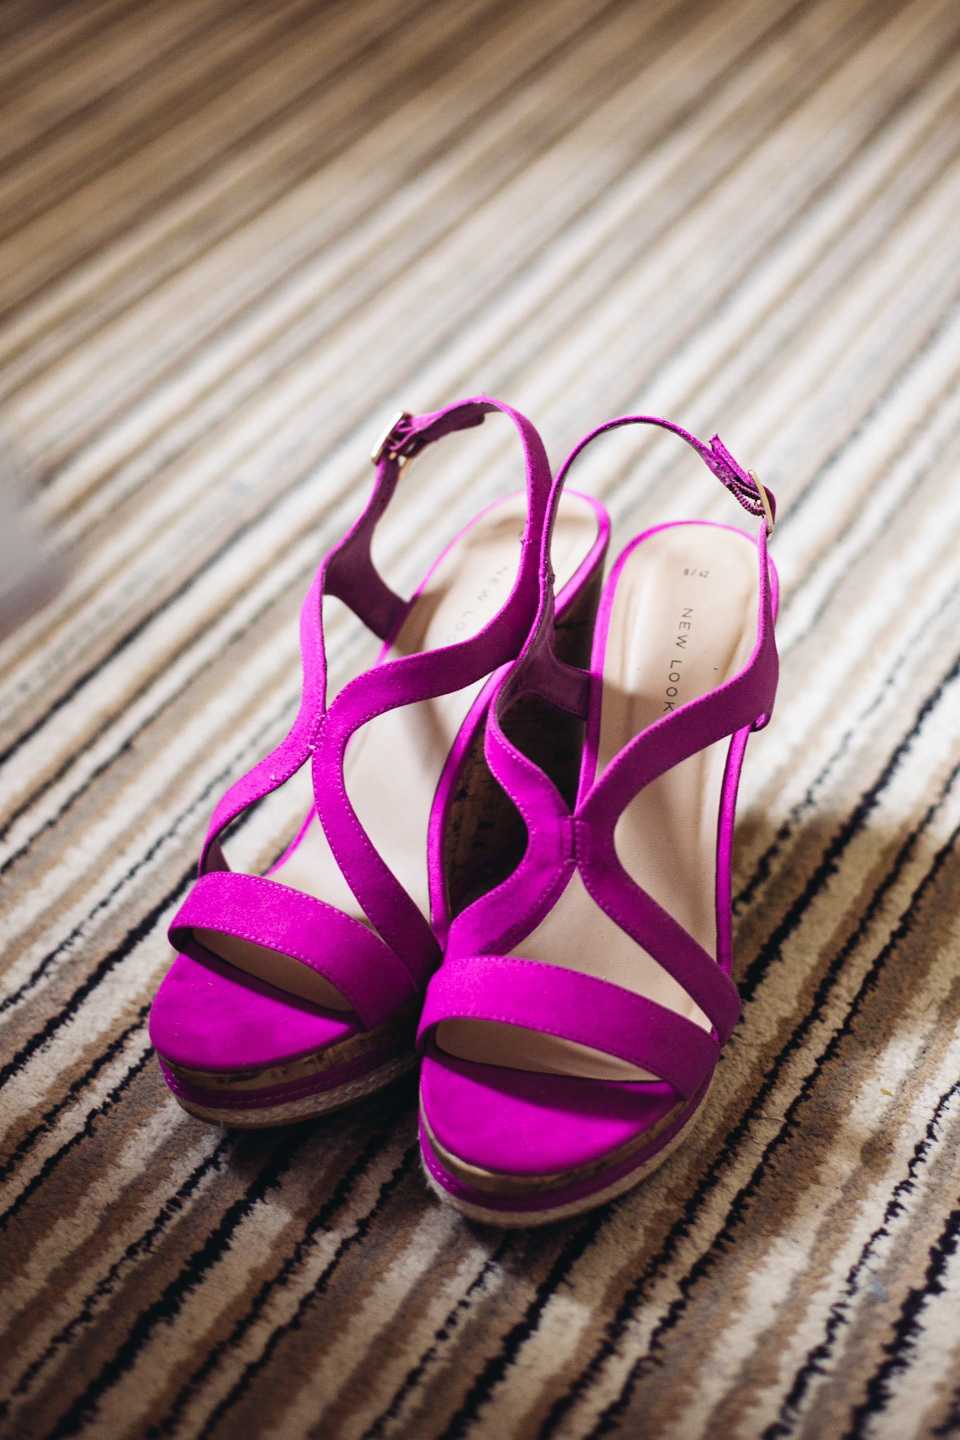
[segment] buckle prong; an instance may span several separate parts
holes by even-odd
[[[399,446],[403,443],[395,435],[402,423],[412,420],[412,415],[408,412],[401,410],[395,414],[378,439],[371,453],[371,460],[377,466],[386,454],[400,466],[404,464],[407,457],[399,454]]]
[[[775,522],[767,491],[755,471],[751,470],[747,472],[756,487],[765,520],[767,539],[772,535]]]

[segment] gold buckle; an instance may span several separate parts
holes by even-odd
[[[412,419],[412,415],[408,412],[402,410],[396,413],[377,441],[371,453],[371,460],[375,465],[379,464],[385,453],[389,454],[390,458],[396,460],[400,467],[405,463],[406,457],[398,455],[396,451],[391,449],[390,442],[394,439],[395,433],[401,424]]]
[[[766,490],[755,471],[751,470],[747,473],[756,486],[765,520],[767,539],[772,535],[774,528],[774,517],[768,494]]]

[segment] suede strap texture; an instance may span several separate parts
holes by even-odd
[[[300,708],[290,731],[277,747],[227,790],[215,809],[200,861],[200,878],[230,873],[220,844],[224,831],[244,810],[284,784],[307,762],[311,762],[316,812],[340,869],[381,943],[393,953],[414,991],[422,987],[439,959],[439,946],[431,924],[376,852],[347,796],[342,767],[348,742],[359,726],[390,709],[454,692],[477,682],[514,658],[529,636],[543,589],[543,539],[551,487],[549,463],[537,430],[519,411],[482,395],[418,417],[404,415],[377,454],[375,486],[365,509],[345,536],[323,559],[301,608],[300,633],[303,678]],[[339,597],[382,640],[396,633],[411,605],[388,587],[373,566],[370,549],[375,528],[398,487],[406,458],[449,433],[478,425],[494,410],[506,414],[519,432],[525,461],[527,512],[518,571],[510,594],[494,618],[471,638],[435,650],[384,661],[352,680],[328,706],[322,610],[324,595]],[[258,934],[246,936],[328,973],[334,948],[331,938],[343,928],[306,896],[292,902],[290,889],[265,878],[256,881]],[[187,901],[170,930],[175,943],[186,944],[192,925],[240,935],[239,887],[209,885]],[[356,998],[360,1018],[382,1010],[368,991],[365,965],[378,952],[365,940],[345,949],[335,982],[347,997]],[[305,941],[310,915],[322,924],[328,938]],[[261,904],[268,886],[277,892],[275,905]],[[290,930],[280,914],[285,904],[290,911]],[[387,972],[378,959],[373,969],[386,980]]]
[[[533,693],[585,716],[593,687],[603,684],[601,676],[568,671],[553,656],[548,524],[545,534],[540,617],[523,652],[499,686],[486,724],[485,753],[489,766],[522,815],[529,834],[525,854],[512,876],[457,917],[451,928],[444,966],[429,986],[423,1038],[444,1019],[493,1018],[494,1008],[512,1024],[581,1040],[557,1027],[576,1015],[577,995],[592,1008],[590,1018],[576,1021],[592,1048],[624,1058],[670,1082],[684,1096],[708,1074],[739,1016],[740,1001],[726,965],[719,963],[625,871],[613,839],[618,818],[643,787],[702,748],[765,723],[773,706],[778,674],[774,629],[774,598],[765,522],[756,539],[759,587],[756,642],[747,664],[725,683],[668,713],[633,738],[581,792],[572,813],[547,775],[508,739],[501,722],[506,711],[521,695]],[[711,1034],[646,1000],[600,979],[580,975],[574,984],[568,971],[536,961],[524,961],[522,971],[505,960],[548,914],[576,871],[595,902],[676,980],[708,1018]],[[748,512],[766,516],[759,488],[715,436],[708,446],[672,423],[640,414],[611,421],[581,440],[559,472],[551,499],[551,517],[572,462],[592,440],[610,430],[634,423],[658,425],[682,437]],[[721,845],[727,854],[733,809],[719,816]],[[529,967],[538,965],[543,976],[531,975]]]

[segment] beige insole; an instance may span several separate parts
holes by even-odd
[[[348,744],[344,768],[346,791],[363,827],[388,867],[427,916],[430,910],[426,841],[435,793],[450,750],[472,704],[485,682],[486,676],[463,690],[388,711],[357,731]],[[440,561],[393,641],[387,659],[404,656],[468,639],[493,619],[509,595],[517,573],[526,514],[526,497],[516,494],[480,515]],[[349,1002],[327,981],[296,960],[266,947],[201,928],[197,937],[212,952],[289,993],[330,1008],[349,1010]],[[298,846],[269,875],[278,882],[314,895],[367,925],[366,917],[338,867],[315,814]],[[570,580],[598,537],[597,515],[587,501],[569,492],[563,496],[553,535],[552,556],[558,590]]]
[[[685,523],[656,532],[632,551],[621,572],[612,609],[604,656],[598,775],[632,738],[667,712],[721,684],[745,666],[755,644],[758,603],[757,551],[748,535],[715,527]],[[695,754],[644,788],[623,812],[614,834],[619,859],[635,881],[661,905],[712,955],[716,955],[716,864],[718,813],[729,741],[721,741]],[[576,872],[546,919],[511,953],[589,973],[648,997],[709,1029],[709,1022],[678,982],[595,904]],[[591,1048],[512,1025],[466,1020],[442,1022],[437,1031],[437,1045],[460,1058],[540,1072],[634,1081],[658,1077]]]

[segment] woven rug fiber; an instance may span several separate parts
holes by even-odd
[[[65,572],[57,594],[0,645],[2,782],[2,1434],[11,1437],[208,1437],[214,1440],[568,1440],[605,1436],[675,1440],[894,1440],[960,1434],[960,58],[957,0],[50,0],[6,0],[0,7],[0,427],[22,464]],[[734,872],[737,973],[745,1007],[696,1132],[642,1188],[584,1217],[537,1231],[500,1233],[467,1223],[428,1193],[419,1164],[414,1083],[319,1122],[248,1134],[205,1127],[174,1104],[148,1044],[148,1004],[171,958],[164,931],[187,889],[214,799],[289,726],[299,693],[296,614],[317,559],[358,511],[372,476],[367,452],[387,417],[486,390],[520,406],[541,428],[555,463],[588,427],[638,408],[723,439],[779,496],[782,681],[774,723],[751,742],[744,771]],[[484,501],[517,487],[521,460],[509,425],[496,418],[411,463],[379,544],[382,567],[398,586],[412,586],[443,543]],[[739,524],[741,513],[678,441],[630,430],[596,445],[576,478],[611,507],[618,546],[647,524],[694,515]],[[295,808],[281,796],[237,832],[236,864],[269,864],[287,836]],[[338,614],[330,630],[335,679],[369,654],[360,627]]]

